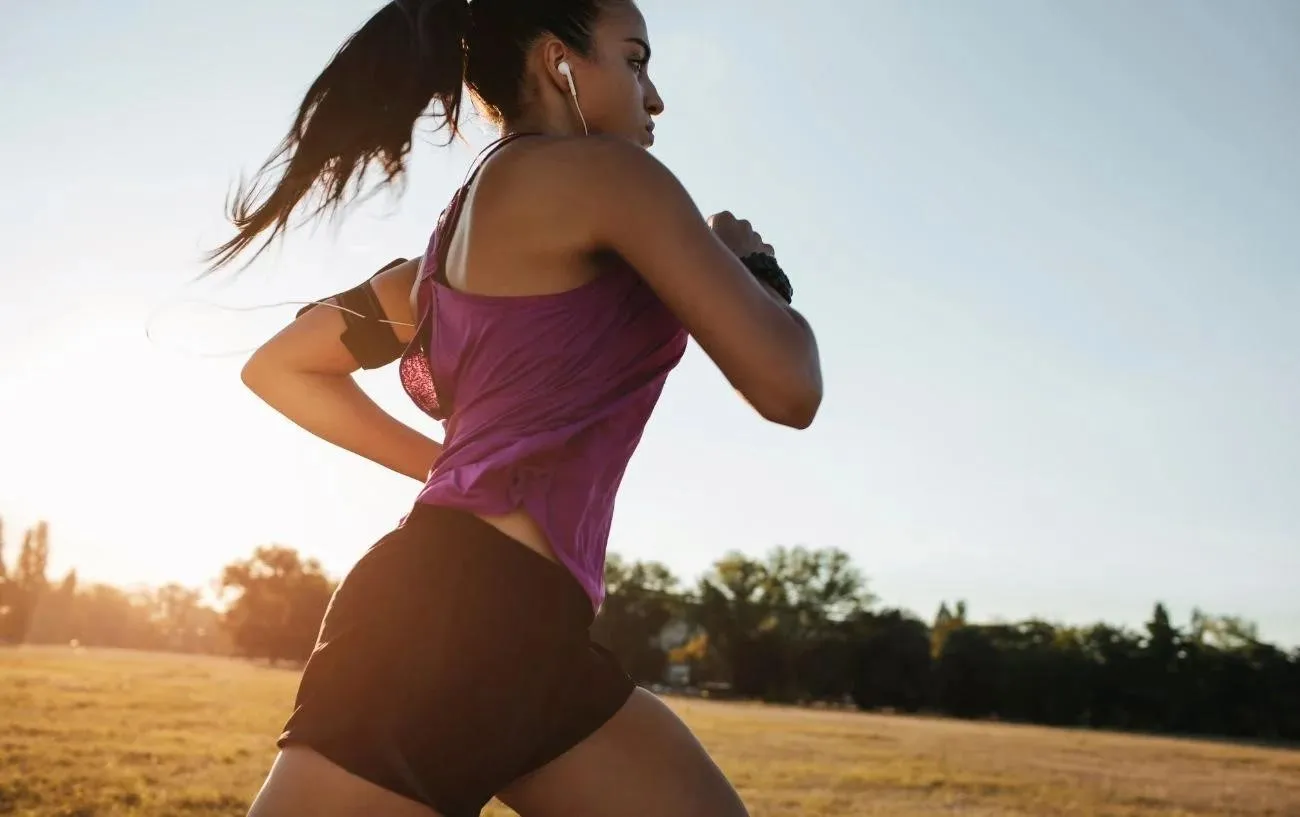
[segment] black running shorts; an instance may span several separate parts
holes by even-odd
[[[277,746],[306,745],[350,773],[438,810],[445,817],[477,816],[490,798],[512,782],[566,752],[610,719],[627,700],[635,686],[610,654],[591,641],[592,606],[569,572],[467,513],[418,503],[403,524],[376,543],[347,574],[330,601],[314,651],[304,670],[293,710]]]

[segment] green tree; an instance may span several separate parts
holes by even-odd
[[[734,552],[719,560],[700,581],[694,618],[709,634],[709,638],[738,693],[778,700],[835,697],[848,693],[852,651],[844,625],[873,601],[862,575],[845,552],[839,550],[777,547],[762,561]],[[827,664],[841,668],[833,681],[828,674]]]
[[[46,573],[49,550],[48,525],[43,521],[26,531],[12,578],[6,585],[8,589],[6,603],[8,613],[5,618],[6,631],[0,639],[15,642],[22,642],[28,638],[35,610],[48,588]]]
[[[1259,643],[1259,632],[1256,624],[1236,616],[1217,616],[1206,613],[1198,608],[1193,608],[1187,639],[1227,650],[1241,649]]]
[[[322,618],[335,586],[315,559],[303,559],[297,551],[287,547],[272,545],[257,548],[251,558],[230,564],[223,571],[219,584],[222,594],[234,594],[223,621],[236,648],[246,656],[271,660],[305,660],[312,651]]]
[[[678,592],[678,580],[663,564],[656,562],[626,562],[616,554],[610,554],[605,566],[606,598],[593,629],[593,637],[616,655],[627,672],[637,681],[661,681],[664,677],[667,660],[667,650],[677,645],[666,646],[658,638],[669,622],[683,615],[683,604]]]
[[[202,602],[201,592],[172,582],[152,591],[149,601],[150,617],[164,650],[176,652],[212,652],[221,650],[220,617],[216,612]]]
[[[966,625],[967,621],[967,609],[965,600],[958,600],[954,609],[950,609],[946,602],[942,602],[931,627],[931,649],[932,655],[936,660],[942,652],[945,640],[952,631]]]
[[[693,619],[709,634],[709,645],[734,688],[741,695],[761,695],[768,686],[761,667],[759,644],[765,633],[775,629],[777,625],[774,613],[780,597],[779,585],[766,565],[742,554],[733,552],[718,560],[707,574],[700,579]]]
[[[5,643],[9,638],[10,629],[8,621],[11,609],[11,599],[12,593],[8,571],[5,559],[5,543],[3,518],[0,518],[0,644]]]
[[[65,644],[74,639],[73,628],[73,620],[76,603],[77,576],[75,570],[70,570],[56,588],[41,595],[37,601],[32,612],[27,641],[36,644]]]
[[[118,647],[147,650],[164,648],[151,620],[147,593],[131,592],[105,584],[93,584],[78,588],[70,622],[71,637],[85,647]]]
[[[856,624],[857,635],[851,681],[851,692],[854,702],[862,709],[893,709],[905,712],[917,712],[929,701],[932,667],[930,632],[925,623],[902,610],[892,609],[876,614],[864,613]]]
[[[936,702],[943,711],[962,717],[982,717],[996,713],[999,701],[999,688],[1002,672],[1001,653],[988,627],[967,625],[951,630],[945,639],[935,667],[935,688]]]
[[[866,581],[847,553],[836,548],[812,549],[799,546],[793,548],[777,547],[769,553],[766,567],[774,612],[778,613],[788,634],[793,637],[810,637],[823,632],[833,623],[846,621],[849,617],[869,607],[875,598],[867,591]]]

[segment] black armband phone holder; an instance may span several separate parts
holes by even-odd
[[[385,320],[385,313],[372,285],[373,278],[386,271],[406,262],[406,258],[398,258],[385,266],[361,284],[330,297],[343,315],[345,326],[340,339],[362,369],[375,369],[397,360],[406,348],[397,337],[392,325]],[[297,311],[300,316],[319,304],[310,304]]]
[[[758,280],[771,286],[788,304],[792,303],[793,291],[792,285],[774,257],[765,253],[756,252],[745,256],[740,260]]]

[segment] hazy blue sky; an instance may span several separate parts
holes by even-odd
[[[611,547],[629,557],[661,559],[690,579],[730,548],[759,554],[778,542],[849,549],[884,601],[931,616],[942,599],[966,598],[976,618],[1039,616],[1079,623],[1103,619],[1139,625],[1159,598],[1185,623],[1193,605],[1257,619],[1266,638],[1300,644],[1300,4],[1285,2],[814,2],[646,0],[658,82],[667,104],[655,152],[682,177],[706,212],[727,208],[751,219],[778,250],[822,345],[827,397],[814,429],[798,433],[762,423],[694,346],[670,383],[622,489]],[[148,315],[169,300],[190,296],[238,306],[325,295],[351,284],[394,256],[418,253],[471,151],[420,147],[406,197],[378,199],[339,228],[304,231],[235,281],[191,288],[201,250],[226,237],[221,203],[237,172],[253,170],[279,137],[302,91],[339,43],[376,8],[370,1],[8,3],[0,13],[0,152],[6,163],[0,209],[0,501],[12,557],[22,525],[49,518],[55,567],[115,581],[210,580],[228,560],[272,539],[303,548],[339,574],[404,511],[419,486],[308,437],[241,389],[238,357],[195,358],[194,353],[247,348],[292,316],[292,306],[247,315],[181,308],[162,314],[154,344],[143,337]],[[388,370],[364,376],[379,401],[409,422],[421,423]]]

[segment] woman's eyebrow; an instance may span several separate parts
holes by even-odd
[[[647,41],[638,37],[629,37],[624,41],[636,44],[643,48],[645,52],[644,60],[649,61],[651,54],[651,48]]]

